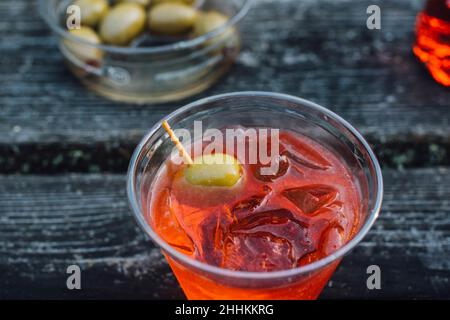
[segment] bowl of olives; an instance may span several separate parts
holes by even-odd
[[[144,104],[159,103],[178,100],[199,93],[212,85],[229,69],[238,55],[241,47],[241,38],[238,30],[239,24],[249,10],[253,0],[49,0],[39,0],[39,8],[41,15],[58,38],[58,46],[70,70],[78,78],[89,88],[102,95],[114,100]]]

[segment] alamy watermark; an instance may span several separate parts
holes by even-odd
[[[367,18],[366,25],[369,30],[380,30],[381,28],[381,8],[377,5],[371,5],[367,7],[366,13],[371,15]]]
[[[72,290],[81,290],[81,270],[79,266],[77,265],[71,265],[67,267],[66,272],[66,273],[71,275],[67,277],[66,283],[67,289]]]
[[[66,26],[68,30],[80,29],[81,27],[81,8],[77,5],[71,5],[67,7],[66,11],[67,17],[66,22]]]
[[[377,265],[371,265],[369,266],[368,266],[366,271],[370,276],[367,278],[366,285],[369,290],[380,290],[381,288],[381,268]]]

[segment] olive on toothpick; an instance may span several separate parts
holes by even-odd
[[[193,160],[186,151],[177,138],[166,121],[163,122],[163,127],[168,133],[184,160],[186,165],[183,171],[184,177],[190,184],[194,185],[212,187],[232,187],[236,185],[241,178],[243,172],[240,164],[236,158],[230,155],[221,153],[217,153],[199,156]]]

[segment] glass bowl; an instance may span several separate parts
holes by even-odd
[[[72,4],[73,0],[39,0],[39,11],[46,22],[58,38],[58,46],[72,72],[81,82],[94,91],[110,99],[126,102],[139,103],[158,103],[178,100],[198,93],[206,89],[221,77],[232,65],[240,50],[241,42],[238,30],[238,24],[249,10],[252,0],[199,0],[205,10],[214,10],[225,14],[230,17],[227,23],[213,31],[202,36],[172,43],[148,47],[122,47],[106,45],[95,45],[74,36],[67,32],[65,21],[67,7]],[[71,50],[74,46],[90,52],[94,59],[82,59]]]
[[[358,131],[342,118],[327,109],[312,102],[292,96],[266,92],[238,92],[211,97],[197,101],[177,110],[156,124],[142,140],[133,154],[129,168],[127,190],[130,203],[136,220],[145,233],[161,248],[186,295],[190,299],[316,299],[320,293],[342,258],[364,238],[375,221],[381,208],[383,193],[383,182],[381,170],[373,151]],[[148,206],[157,172],[173,151],[173,142],[162,127],[163,120],[167,120],[174,130],[185,129],[192,131],[194,121],[202,121],[203,130],[227,126],[262,127],[289,130],[308,137],[326,147],[339,157],[349,170],[359,188],[361,199],[359,211],[361,214],[355,235],[338,250],[323,258],[307,265],[287,270],[268,272],[257,272],[235,271],[206,264],[181,253],[164,241],[147,221],[151,215]]]

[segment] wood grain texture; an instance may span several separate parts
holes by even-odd
[[[145,237],[132,218],[127,202],[125,191],[125,180],[123,175],[98,175],[37,176],[0,176],[0,279],[0,298],[71,298],[183,298],[182,293],[158,249]],[[365,240],[345,259],[323,294],[321,298],[450,298],[450,168],[399,171],[385,170],[386,193],[383,209],[379,219]],[[66,269],[69,264],[80,264],[83,276],[82,291],[76,292],[65,289]],[[372,264],[380,265],[382,272],[382,291],[369,291],[366,287],[366,267]]]
[[[0,53],[0,143],[83,143],[110,142],[118,140],[135,142],[153,123],[169,112],[194,99],[220,93],[244,90],[262,90],[283,92],[303,97],[327,106],[349,120],[375,143],[401,140],[406,141],[430,137],[448,142],[450,135],[449,91],[435,83],[411,54],[415,16],[424,1],[399,0],[395,1],[384,0],[376,1],[382,10],[382,31],[366,29],[366,9],[373,1],[334,0],[308,1],[288,0],[256,0],[254,8],[242,24],[244,43],[243,51],[235,67],[221,82],[203,94],[177,103],[149,106],[137,106],[111,102],[85,90],[68,72],[56,47],[57,42],[38,15],[34,1],[2,0],[0,6]]]
[[[128,105],[108,101],[88,91],[68,72],[56,47],[57,42],[38,15],[35,0],[1,0],[0,5],[0,176],[0,298],[183,298],[183,294],[159,251],[138,229],[131,216],[126,197],[124,173],[131,153],[139,138],[161,117],[190,101],[215,94],[243,90],[259,90],[283,92],[303,97],[328,107],[348,120],[367,136],[385,168],[394,167],[400,170],[385,169],[386,194],[382,214],[367,238],[344,260],[321,298],[450,298],[450,91],[435,83],[411,53],[415,15],[423,5],[423,0],[382,0],[375,2],[382,8],[382,31],[371,31],[366,28],[366,9],[372,0],[255,0],[255,6],[242,25],[244,48],[236,64],[228,75],[212,88],[197,96],[175,103],[147,106]],[[83,271],[83,290],[74,293],[65,289],[66,266],[79,263]],[[376,264],[382,268],[382,291],[366,290],[366,266]],[[401,169],[443,165],[448,168]],[[91,173],[49,176],[70,172]],[[12,173],[33,174],[3,176]]]

